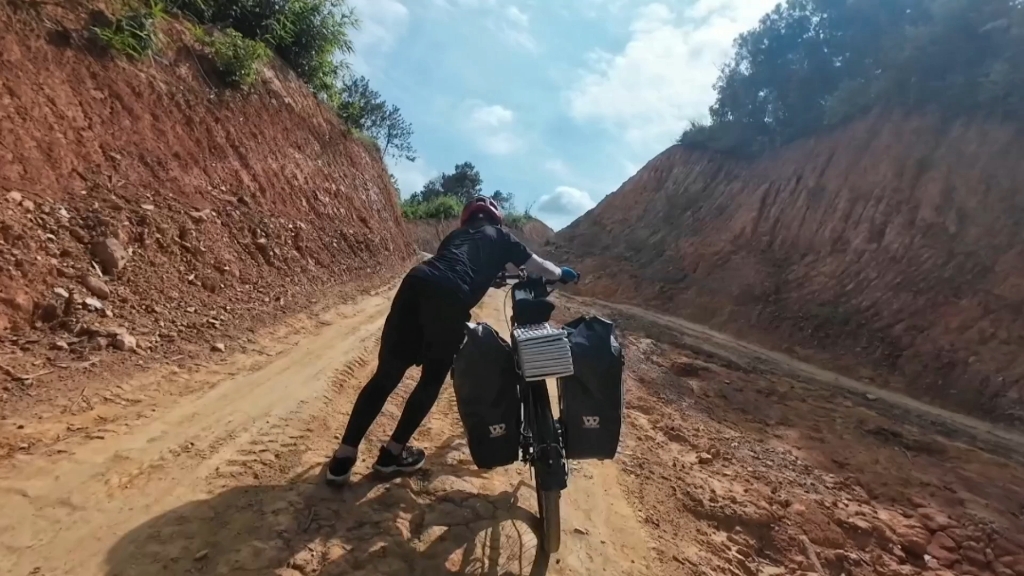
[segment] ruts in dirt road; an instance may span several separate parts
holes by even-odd
[[[207,388],[187,397],[168,397],[163,404],[115,430],[6,462],[0,474],[0,543],[0,572],[7,574],[73,574],[106,575],[279,573],[284,574],[522,574],[647,573],[646,548],[641,531],[621,491],[616,466],[609,464],[577,466],[571,490],[563,498],[564,551],[554,559],[538,555],[534,529],[535,497],[529,472],[522,465],[484,474],[472,466],[450,385],[415,439],[431,452],[427,468],[412,478],[375,479],[365,455],[351,486],[339,491],[322,486],[321,468],[345,422],[356,394],[374,368],[379,334],[394,288],[336,309],[312,323],[318,327],[254,370],[226,376],[195,374],[192,378],[212,380]],[[372,430],[362,450],[370,454],[387,437],[418,374],[413,369]],[[494,294],[478,311],[478,318],[504,329],[500,295]],[[217,374],[231,374],[231,365],[218,367]]]

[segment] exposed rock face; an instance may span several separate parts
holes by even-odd
[[[885,376],[886,383],[927,401],[1009,422],[1024,423],[1024,194],[1024,164],[1018,159],[1024,137],[1016,127],[965,121],[946,126],[930,118],[875,115],[843,128],[784,148],[752,163],[676,147],[666,150],[589,213],[556,235],[554,251],[561,258],[580,264],[586,280],[582,292],[598,297],[635,302],[717,327],[862,378]]]
[[[232,344],[261,327],[339,296],[379,286],[405,270],[416,254],[402,221],[398,198],[380,154],[363,143],[277,58],[268,62],[257,85],[246,91],[213,91],[195,53],[180,42],[191,42],[190,26],[173,16],[161,22],[161,52],[138,62],[100,56],[91,47],[89,22],[99,6],[89,3],[0,4],[0,221],[0,342],[5,348],[3,366],[16,374],[32,374],[66,351],[74,356],[122,351],[168,358],[207,353],[212,342]],[[80,376],[61,369],[42,377],[32,389],[0,390],[0,417],[60,400]],[[114,318],[126,333],[93,333]],[[103,380],[103,371],[89,377]]]

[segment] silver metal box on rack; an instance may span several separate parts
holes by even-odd
[[[519,369],[525,380],[534,381],[565,377],[574,374],[571,352],[566,332],[544,323],[517,327],[512,331],[518,353]]]

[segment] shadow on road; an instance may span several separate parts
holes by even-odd
[[[322,473],[304,472],[283,484],[234,487],[205,500],[194,501],[155,517],[130,531],[109,550],[106,560],[109,576],[140,576],[160,574],[214,574],[351,575],[410,575],[465,574],[497,576],[546,575],[549,559],[537,546],[537,518],[519,504],[521,491],[528,500],[534,498],[533,488],[525,484],[499,494],[479,494],[471,482],[481,471],[442,464],[455,439],[451,439],[432,456],[419,476],[389,480],[368,476],[339,491],[322,485]]]

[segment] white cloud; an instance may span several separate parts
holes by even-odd
[[[565,188],[591,191],[586,193],[587,198],[601,197],[618,189],[624,181],[631,177],[639,170],[640,166],[625,158],[613,158],[603,160],[602,166],[605,170],[595,170],[586,166],[571,166],[560,158],[550,158],[543,163],[543,169],[557,181],[570,184],[562,186]],[[620,166],[622,170],[613,170],[614,166]]]
[[[514,115],[512,111],[500,105],[486,105],[482,104],[475,104],[471,113],[470,122],[478,127],[501,127],[511,123],[514,119]]]
[[[440,174],[438,170],[432,168],[421,157],[413,162],[405,160],[389,161],[391,171],[395,176],[399,184],[399,187],[403,197],[407,197],[416,192],[420,191],[425,183],[432,178]]]
[[[516,133],[514,124],[515,116],[511,110],[499,105],[488,105],[481,102],[468,102],[469,112],[466,124],[466,129],[483,151],[493,155],[507,155],[519,151],[522,147],[522,140]]]
[[[564,227],[596,205],[588,193],[578,189],[567,186],[558,186],[553,193],[543,195],[533,209],[541,219],[557,230]]]
[[[564,215],[577,216],[594,207],[595,203],[586,192],[567,186],[558,186],[553,193],[547,194],[541,197],[535,207],[540,211],[554,215]]]
[[[517,6],[509,5],[502,11],[501,18],[492,20],[490,26],[501,35],[511,45],[522,50],[533,53],[539,50],[538,43],[530,31],[530,17]]]
[[[353,42],[361,49],[367,49],[385,51],[390,50],[394,45],[398,37],[405,33],[409,20],[409,11],[399,0],[349,0],[349,5],[353,8],[360,21],[359,29],[353,32]]]
[[[527,27],[529,26],[529,17],[516,6],[508,6],[504,11],[506,19],[511,23],[518,26]]]
[[[398,39],[407,31],[409,20],[409,10],[398,0],[350,0],[349,5],[353,8],[360,23],[360,27],[351,34],[355,50],[351,62],[353,69],[362,74],[368,74],[374,67],[372,63],[375,57],[385,54],[393,49]]]
[[[600,121],[623,136],[629,144],[646,151],[663,147],[681,132],[688,120],[707,117],[707,108],[714,100],[713,84],[718,75],[718,67],[731,57],[733,38],[756,23],[759,17],[776,4],[777,0],[697,0],[681,10],[674,10],[664,3],[650,3],[636,10],[630,28],[630,39],[617,55],[598,50],[589,54],[589,66],[582,72],[578,83],[567,92],[568,110],[577,121]]]
[[[513,46],[528,52],[534,53],[539,51],[539,47],[537,41],[529,31],[512,27],[505,27],[501,30],[506,41]]]

